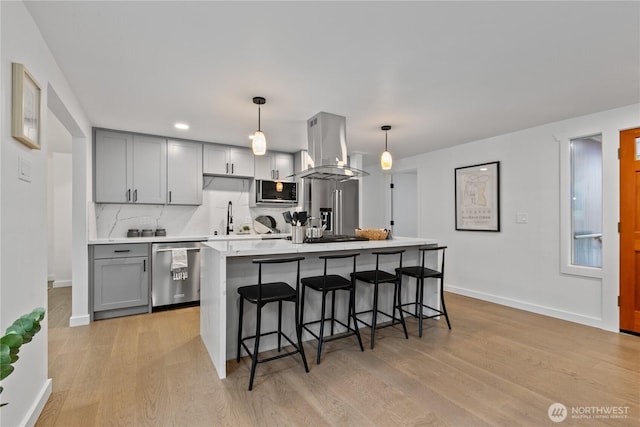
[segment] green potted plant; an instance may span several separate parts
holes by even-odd
[[[21,346],[31,341],[33,337],[41,328],[40,323],[44,317],[45,313],[45,309],[40,307],[33,310],[31,313],[23,315],[19,318],[6,330],[4,335],[0,339],[0,382],[9,376],[14,370],[13,364],[19,359],[18,353]],[[0,386],[0,393],[2,393],[4,387]],[[8,403],[1,403],[0,407],[4,406]]]

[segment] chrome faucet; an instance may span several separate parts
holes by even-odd
[[[233,233],[233,220],[232,203],[230,200],[228,203],[227,219],[226,234],[229,235],[232,231]]]

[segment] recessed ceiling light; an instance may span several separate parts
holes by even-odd
[[[189,129],[189,125],[185,123],[182,123],[178,122],[174,124],[174,126],[175,128],[181,130],[187,130]]]
[[[484,167],[480,168],[480,171],[488,171],[488,168]]]

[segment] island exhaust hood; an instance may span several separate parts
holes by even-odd
[[[312,117],[307,121],[308,141],[307,162],[305,170],[295,174],[296,178],[331,180],[340,182],[368,175],[367,172],[349,166],[346,142],[346,117],[324,112],[320,112]]]

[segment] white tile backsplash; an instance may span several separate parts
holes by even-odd
[[[225,234],[228,202],[232,202],[233,211],[234,229],[238,230],[241,225],[246,224],[252,225],[254,218],[260,215],[269,215],[274,218],[280,231],[286,233],[290,231],[289,225],[285,224],[281,212],[294,207],[268,208],[249,208],[249,179],[204,176],[203,204],[198,206],[116,204],[95,204],[96,232],[97,238],[115,238],[126,237],[128,229],[165,228],[168,236],[180,236],[213,235],[215,230],[220,234]]]

